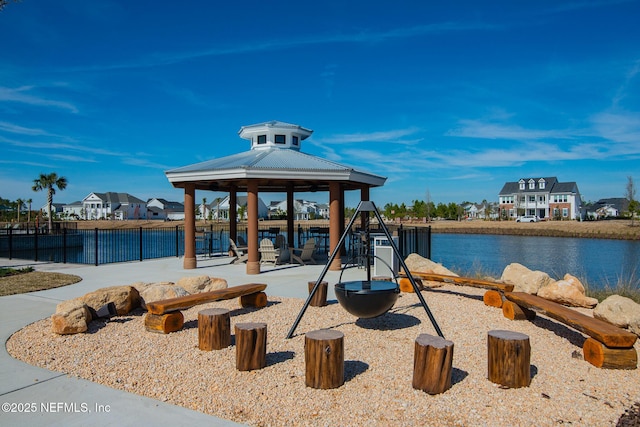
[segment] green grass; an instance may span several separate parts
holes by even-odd
[[[632,299],[637,303],[640,303],[640,277],[637,276],[637,269],[633,269],[629,274],[619,276],[616,283],[604,283],[603,286],[596,288],[592,288],[585,283],[586,295],[602,301],[608,297],[615,294]]]
[[[0,277],[4,277],[11,276],[28,273],[34,271],[34,267],[26,267],[18,269],[4,267],[0,267]]]

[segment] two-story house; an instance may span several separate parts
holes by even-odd
[[[184,206],[182,203],[173,201],[168,201],[162,198],[152,198],[147,201],[147,218],[150,219],[173,220],[184,220]]]
[[[108,193],[91,193],[82,200],[82,218],[90,220],[99,219],[116,219],[120,220],[135,219],[147,219],[147,203],[127,193],[106,192]]]
[[[556,177],[522,178],[518,181],[505,183],[499,194],[499,202],[500,218],[509,219],[522,215],[535,215],[542,219],[579,219],[581,210],[581,197],[576,182],[563,183],[558,181]]]

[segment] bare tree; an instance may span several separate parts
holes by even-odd
[[[638,211],[638,201],[635,200],[636,193],[636,189],[632,177],[628,175],[628,179],[626,187],[625,197],[628,202],[628,210],[630,214],[631,218],[631,226],[634,226],[634,219],[636,211]]]

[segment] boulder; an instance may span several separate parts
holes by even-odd
[[[115,304],[118,315],[125,315],[134,309],[140,306],[140,293],[132,286],[114,286],[112,287],[102,288],[81,297],[84,302],[92,309],[97,311],[98,310],[107,303],[112,302]]]
[[[149,303],[162,300],[189,295],[189,293],[183,288],[171,283],[158,283],[156,284],[152,284],[144,289],[140,296],[142,309],[146,309],[146,304]]]
[[[410,271],[414,271],[419,272],[455,276],[459,276],[446,268],[442,264],[436,263],[427,258],[425,258],[417,254],[412,253],[405,259],[405,263]]]
[[[208,275],[202,275],[200,276],[191,276],[183,277],[176,282],[176,285],[182,288],[191,294],[199,293],[210,284],[211,280]]]
[[[626,328],[640,337],[640,305],[631,299],[617,295],[611,295],[597,305],[593,312],[594,317],[608,322],[622,328]]]
[[[191,294],[213,291],[214,290],[223,289],[228,287],[227,281],[225,279],[206,276],[205,274],[201,276],[189,277],[184,277],[177,281],[176,285],[181,287]]]
[[[51,316],[52,324],[52,331],[57,334],[63,335],[81,333],[86,331],[88,327],[88,323],[92,320],[89,308],[80,298],[70,300],[57,304],[56,313]]]
[[[203,288],[201,292],[208,292],[228,288],[228,284],[226,280],[222,278],[220,278],[210,277],[210,283],[204,288]]]
[[[543,298],[565,305],[573,307],[577,307],[594,308],[598,303],[598,299],[586,297],[584,287],[578,279],[573,276],[566,274],[563,279],[551,283],[539,289],[537,295]]]
[[[504,270],[500,279],[504,283],[514,284],[514,292],[523,292],[535,295],[539,289],[547,285],[553,281],[547,273],[540,271],[533,271],[518,263],[510,263]]]
[[[416,272],[455,276],[459,276],[452,272],[442,265],[443,264],[436,263],[427,258],[421,256],[415,253],[411,253],[405,260],[405,263],[410,271]],[[443,286],[444,282],[423,280],[421,282],[422,287],[429,288],[434,288]]]

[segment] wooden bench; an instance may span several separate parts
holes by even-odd
[[[418,272],[410,271],[411,275],[422,280],[436,281],[464,286],[478,287],[488,289],[483,296],[483,300],[486,305],[501,308],[503,303],[503,293],[513,291],[515,285],[503,283],[473,278],[429,273]],[[402,292],[413,292],[412,288],[409,284],[405,283],[401,280],[399,284]],[[401,273],[399,277],[406,278],[406,274]]]
[[[145,326],[148,331],[154,332],[165,333],[174,332],[182,328],[184,321],[184,316],[180,310],[187,309],[197,305],[212,302],[240,297],[240,304],[244,307],[265,307],[267,300],[264,291],[268,285],[264,284],[246,284],[217,290],[157,301],[147,304],[147,308],[148,312],[145,317]]]
[[[410,273],[414,278],[418,278],[422,280],[436,281],[459,285],[484,288],[488,289],[497,290],[504,292],[510,292],[514,290],[514,285],[478,279],[473,278],[429,273],[417,272],[411,271]],[[401,273],[400,277],[407,277],[406,274]]]
[[[537,296],[521,292],[505,292],[504,297],[503,313],[506,317],[516,320],[524,318],[533,318],[529,313],[538,312],[565,324],[589,336],[583,346],[584,359],[595,366],[604,368],[619,369],[635,369],[637,365],[637,352],[633,346],[637,339],[636,335],[609,323],[583,314],[575,310]],[[517,313],[525,313],[524,317]]]

